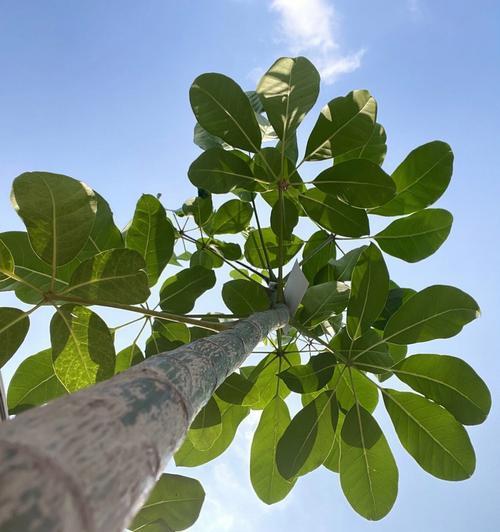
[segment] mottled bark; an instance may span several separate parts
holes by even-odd
[[[0,426],[0,532],[122,532],[139,509],[171,456],[180,445],[193,418],[227,376],[241,365],[247,356],[269,332],[286,324],[290,314],[284,305],[255,315],[238,323],[234,328],[149,359],[103,383],[26,412]]]

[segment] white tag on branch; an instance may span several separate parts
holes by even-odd
[[[285,302],[289,309],[292,316],[294,315],[309,285],[307,278],[304,275],[297,260],[295,263],[288,277],[284,290],[284,296]]]

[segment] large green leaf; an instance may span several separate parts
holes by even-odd
[[[230,309],[232,313],[238,316],[249,316],[255,312],[267,310],[270,305],[270,299],[266,289],[261,285],[255,282],[243,279],[229,280],[223,285],[222,292],[222,297],[226,306]]]
[[[390,287],[385,306],[373,326],[375,329],[383,330],[391,316],[400,308],[403,303],[416,293],[415,290],[408,288],[402,288],[398,286],[391,280],[389,284]]]
[[[335,369],[334,376],[326,388],[335,390],[339,406],[344,413],[348,412],[356,402],[356,398],[360,405],[370,413],[374,411],[378,403],[378,390],[375,384],[370,381],[357,370],[353,368],[350,376],[346,367],[339,363]]]
[[[182,270],[165,280],[160,292],[160,304],[163,311],[184,314],[192,310],[196,301],[203,293],[212,288],[215,284],[216,279],[213,271],[200,266],[196,266]]]
[[[17,350],[23,342],[28,332],[30,321],[27,313],[16,308],[6,307],[0,307],[0,368],[6,363]]]
[[[393,390],[384,390],[383,395],[385,405],[402,444],[424,470],[438,478],[455,481],[469,478],[475,470],[475,454],[469,438],[465,430],[447,410],[423,397],[409,392],[401,392]]]
[[[39,406],[66,393],[65,389],[54,373],[51,349],[46,349],[23,360],[15,372],[9,384],[8,393],[7,397],[9,410],[10,414],[17,414],[25,410],[35,406]]]
[[[218,405],[214,398],[211,398],[201,409],[191,424],[188,433],[188,438],[196,449],[203,451],[209,450],[213,445],[222,432],[222,420],[220,410]]]
[[[112,249],[98,254],[80,264],[73,274],[69,285],[65,292],[72,296],[81,298],[89,302],[96,301],[128,304],[143,303],[149,296],[148,279],[144,270],[145,262],[142,256],[136,251],[129,249]]]
[[[285,479],[291,479],[299,475],[305,474],[320,466],[327,458],[331,448],[331,441],[333,437],[338,419],[338,408],[335,394],[329,390],[323,392],[296,414],[284,432],[277,445],[276,460],[278,470]]]
[[[277,269],[280,265],[280,255],[277,236],[271,228],[263,228],[261,232],[254,230],[250,232],[245,243],[244,252],[246,258],[250,264],[256,267],[264,269],[268,267],[266,256],[266,252],[269,260],[269,266]],[[289,262],[301,249],[303,242],[299,237],[292,235],[291,239],[283,241],[283,248],[281,257],[283,265]]]
[[[193,446],[189,439],[186,439],[174,456],[174,459],[177,466],[190,467],[198,466],[206,463],[221,455],[228,447],[234,438],[239,425],[248,414],[250,409],[241,406],[228,404],[217,398],[216,399],[221,412],[222,420],[222,430],[220,435],[210,449],[206,451],[200,451]]]
[[[389,513],[397,497],[398,485],[398,469],[390,448],[379,426],[371,414],[359,405],[354,405],[348,413],[343,424],[341,435],[340,465],[339,470],[342,489],[347,499],[356,512],[370,520],[379,520]]]
[[[350,295],[347,310],[347,330],[353,341],[366,332],[382,311],[385,306],[389,289],[389,274],[383,257],[377,246],[370,244],[360,255],[353,270]]]
[[[188,175],[189,179],[194,186],[208,191],[215,194],[219,194],[226,193],[237,187],[251,191],[255,190],[259,185],[259,180],[253,175],[249,165],[237,152],[227,151],[217,148],[213,148],[202,153],[191,165],[188,171]]]
[[[451,286],[441,285],[433,285],[418,292],[405,302],[390,318],[384,331],[384,339],[395,344],[408,344],[427,341],[442,338],[448,338],[458,334],[465,325],[479,316],[479,307],[473,298],[459,289]]]
[[[368,218],[364,210],[352,207],[337,199],[334,196],[328,195],[317,189],[311,189],[299,195],[301,204],[310,218],[326,229],[340,235],[353,237],[357,237],[365,235],[369,233],[369,225]]]
[[[163,473],[150,494],[146,502],[138,513],[129,527],[132,532],[145,530],[149,524],[157,524],[163,526],[158,530],[177,531],[183,530],[193,525],[198,518],[205,497],[205,493],[199,481],[195,479],[174,474]]]
[[[257,91],[261,99],[263,106],[270,121],[279,138],[286,144],[291,135],[297,128],[307,113],[314,105],[319,93],[320,77],[318,72],[309,60],[303,57],[292,58],[288,57],[282,57],[276,61],[264,75],[258,84]]]
[[[312,283],[317,273],[328,264],[328,260],[334,260],[336,256],[336,248],[334,240],[329,233],[323,230],[319,230],[312,235],[307,242],[304,247],[302,255],[302,271],[310,283]]]
[[[51,321],[50,330],[54,368],[57,377],[69,392],[73,392],[102,380],[109,378],[114,374],[115,364],[115,352],[112,335],[103,320],[88,308],[74,305],[65,305],[58,308]]]
[[[341,313],[346,308],[349,298],[349,289],[345,284],[334,281],[323,283],[308,288],[302,300],[303,309],[300,315],[300,319],[303,324],[309,326],[315,325],[334,315]]]
[[[53,271],[59,266],[65,264],[78,255],[88,240],[96,217],[96,200],[93,191],[81,182],[67,176],[43,172],[30,172],[19,175],[14,181],[11,198],[16,210],[26,226],[31,244],[36,254],[43,260],[51,265]]]
[[[362,145],[349,151],[335,157],[335,164],[356,158],[367,159],[379,165],[383,164],[387,150],[386,142],[387,138],[385,130],[383,126],[375,122],[370,136]]]
[[[343,424],[345,417],[343,413],[339,411],[339,416],[336,429],[333,437],[331,441],[331,446],[330,451],[326,459],[323,464],[327,469],[333,472],[338,473],[340,464],[340,441]]]
[[[451,213],[443,209],[426,209],[404,218],[398,219],[391,223],[387,228],[376,234],[374,238],[385,252],[408,262],[416,262],[433,254],[439,248],[449,235],[453,221]]]
[[[419,354],[408,357],[397,364],[392,370],[400,380],[404,382],[416,391],[446,408],[460,423],[468,425],[480,424],[486,419],[491,407],[491,395],[485,383],[467,363],[458,358],[444,355]]]
[[[277,445],[290,422],[290,416],[287,405],[278,395],[264,409],[253,437],[250,458],[250,476],[253,488],[260,499],[267,504],[273,504],[285,498],[295,484],[295,479],[287,480],[282,477],[278,470],[275,458]]]
[[[211,219],[206,231],[210,234],[236,234],[246,229],[253,215],[253,210],[250,204],[237,199],[233,199],[223,204],[215,213]]]
[[[311,357],[309,361],[303,365],[292,366],[279,374],[279,376],[286,384],[290,390],[299,393],[311,393],[319,390],[325,386],[332,378],[336,364],[336,360],[329,351]]]
[[[151,195],[145,194],[138,201],[131,225],[127,228],[126,241],[127,248],[134,250],[140,254],[145,260],[145,267],[149,282],[149,286],[153,286],[172,256],[175,239],[173,226],[167,218],[165,210],[157,198]]]
[[[445,191],[450,181],[453,168],[453,154],[449,145],[441,141],[433,141],[419,147],[412,151],[393,173],[392,177],[396,185],[396,196],[386,204],[372,211],[375,214],[391,216],[411,213],[423,209],[436,201]]]
[[[239,85],[230,78],[222,74],[214,73],[207,73],[199,76],[194,80],[189,93],[191,106],[196,117],[201,126],[210,133],[219,137],[234,147],[249,151],[256,152],[261,146],[261,132],[253,109],[248,98]]]
[[[336,164],[320,173],[313,182],[316,187],[326,193],[337,197],[352,206],[364,208],[370,208],[382,205],[391,199],[395,192],[395,185],[393,181],[377,164],[365,159],[354,159]]]
[[[343,97],[339,97],[332,100],[323,108],[308,140],[305,155],[305,160],[320,160],[335,157],[365,144],[371,136],[376,118],[377,107],[374,99],[367,90],[355,90]]]
[[[272,208],[270,220],[271,228],[278,238],[282,238],[285,240],[289,240],[293,237],[292,233],[299,220],[299,212],[294,202],[283,196],[280,202],[279,199]]]
[[[289,395],[290,391],[284,382],[279,378],[279,374],[290,366],[294,366],[300,363],[300,357],[295,344],[290,344],[285,351],[284,357],[279,357],[272,353],[263,358],[255,368],[253,368],[248,377],[259,394],[259,401],[251,405],[253,409],[264,409],[276,394],[277,390],[279,395],[283,400]]]

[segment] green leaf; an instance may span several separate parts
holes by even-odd
[[[97,206],[95,220],[88,240],[82,249],[74,260],[77,264],[97,253],[110,249],[124,248],[124,244],[122,234],[118,227],[114,224],[113,213],[108,203],[104,198],[94,191]],[[68,265],[72,265],[73,261]]]
[[[34,253],[29,241],[27,233],[14,231],[0,234],[0,238],[5,246],[8,248],[14,260],[15,266],[14,273],[19,280],[13,279],[6,275],[0,278],[0,290],[15,290],[17,297],[22,301],[29,304],[36,304],[41,300],[43,292],[50,290],[52,282],[51,267]],[[54,289],[57,291],[63,290],[67,285],[72,268],[69,263],[69,264],[57,269],[54,282]],[[7,268],[3,270],[7,273]],[[4,257],[6,253],[4,248]]]
[[[143,530],[150,524],[160,524],[170,531],[178,531],[186,529],[195,523],[200,513],[205,497],[205,493],[199,481],[195,479],[179,475],[163,473],[153,489],[144,505],[135,517],[129,528],[133,532]]]
[[[14,259],[11,252],[5,243],[0,238],[0,283],[3,283],[10,280],[12,276],[15,272],[15,266]],[[0,288],[2,285],[0,284]]]
[[[335,259],[336,253],[336,248],[335,243],[330,234],[323,230],[319,230],[313,234],[305,245],[303,251],[302,271],[310,283],[313,282],[316,275],[321,269],[327,265],[329,260]]]
[[[387,389],[383,391],[384,402],[402,445],[424,470],[438,478],[455,481],[468,479],[475,470],[475,455],[469,438],[465,430],[450,413],[438,405],[421,396],[408,392],[401,392]]]
[[[219,194],[226,193],[237,187],[246,190],[252,191],[259,186],[259,182],[254,176],[247,162],[233,151],[227,151],[217,148],[213,148],[202,153],[191,165],[188,171],[188,175],[189,179],[194,186],[208,191],[215,194]]]
[[[278,443],[276,454],[276,464],[281,475],[287,480],[311,471],[322,464],[326,459],[330,451],[332,438],[335,430],[338,418],[338,408],[334,393],[330,391],[325,391],[299,411],[289,424]]]
[[[292,343],[287,348],[284,354],[286,357],[278,357],[275,353],[271,353],[261,360],[257,366],[253,368],[248,377],[249,380],[254,383],[255,388],[259,394],[259,402],[251,404],[253,409],[264,409],[276,394],[277,389],[280,397],[284,399],[290,394],[290,390],[283,381],[279,378],[279,374],[288,367],[300,364],[300,357],[296,345]]]
[[[421,394],[446,408],[460,423],[468,425],[480,424],[486,419],[491,407],[491,395],[485,383],[466,362],[458,358],[444,355],[420,354],[408,357],[397,364],[392,370],[399,379]]]
[[[263,269],[267,268],[267,264],[265,250],[269,259],[269,266],[277,269],[280,265],[280,257],[277,237],[271,228],[263,228],[261,232],[264,245],[263,244],[258,230],[254,230],[250,232],[245,243],[244,254],[249,263],[254,266]],[[282,265],[288,263],[301,249],[303,242],[299,237],[292,235],[291,239],[283,241],[282,261]]]
[[[385,307],[389,289],[389,274],[383,257],[377,246],[370,244],[360,255],[352,273],[352,280],[349,301],[347,308],[347,330],[350,336],[354,341],[367,331]]]
[[[332,440],[331,441],[331,446],[330,451],[326,459],[323,464],[327,469],[333,472],[337,473],[339,472],[340,458],[340,444],[341,432],[343,424],[345,417],[343,413],[339,411],[339,416],[336,429]]]
[[[73,392],[113,376],[115,368],[115,351],[112,337],[108,328],[103,320],[88,308],[74,305],[65,305],[58,308],[51,321],[50,328],[53,361],[55,373],[60,381],[69,392]]]
[[[449,338],[459,333],[465,325],[479,316],[479,308],[475,300],[469,295],[455,287],[443,285],[433,285],[418,292],[405,302],[390,318],[384,331],[384,340],[397,344],[408,344],[427,341],[442,338]]]
[[[8,361],[17,350],[23,342],[28,332],[30,321],[27,313],[16,308],[6,307],[0,307],[0,368]]]
[[[185,202],[182,207],[182,211],[187,215],[192,215],[196,224],[199,226],[204,227],[210,219],[213,213],[213,204],[211,195],[210,194],[206,197],[198,196],[190,199]]]
[[[261,132],[254,112],[248,98],[239,85],[230,78],[224,75],[216,73],[207,73],[199,76],[194,80],[189,93],[191,106],[196,117],[201,126],[210,133],[219,137],[232,146],[248,151],[255,152],[261,147]]]
[[[370,208],[382,205],[394,197],[395,185],[393,181],[377,164],[365,159],[354,159],[338,163],[320,173],[313,182],[316,187],[325,193],[335,196],[346,203],[355,207]]]
[[[309,110],[314,106],[319,93],[320,77],[318,72],[309,60],[303,57],[292,58],[288,57],[282,57],[275,62],[260,80],[257,90],[269,120],[280,139],[285,142],[298,127]]]
[[[341,433],[340,478],[342,489],[348,501],[357,513],[370,520],[379,520],[389,513],[397,497],[398,485],[398,469],[390,448],[379,426],[373,417],[362,407],[354,405],[346,416]]]
[[[286,384],[290,390],[301,394],[314,392],[319,390],[325,386],[332,378],[336,364],[335,359],[330,352],[324,352],[310,358],[306,364],[302,365],[293,366],[280,373],[279,376]]]
[[[302,300],[303,309],[300,315],[301,322],[305,325],[312,326],[317,324],[332,316],[340,313],[346,308],[349,298],[349,289],[345,284],[334,281],[323,283],[308,288]]]
[[[249,413],[249,409],[245,407],[227,404],[216,397],[221,413],[222,419],[222,430],[219,437],[208,451],[202,451],[195,449],[189,439],[186,439],[183,444],[175,454],[174,459],[177,466],[190,467],[198,466],[206,463],[221,455],[228,447],[234,438],[238,427],[241,422]]]
[[[199,249],[192,254],[190,260],[190,267],[202,267],[210,270],[211,269],[218,268],[222,267],[224,263],[221,257],[216,254],[212,253],[209,249]]]
[[[222,432],[222,423],[221,414],[217,402],[212,397],[203,407],[192,422],[187,435],[189,439],[195,448],[202,451],[209,450],[213,445]]]
[[[369,225],[368,218],[364,210],[352,207],[331,196],[317,189],[310,189],[305,192],[300,194],[300,201],[308,216],[315,221],[321,226],[330,231],[343,236],[357,237],[369,234]]]
[[[278,470],[275,458],[277,445],[290,422],[290,416],[287,404],[277,395],[264,409],[253,437],[250,458],[250,476],[253,488],[260,499],[267,504],[273,504],[285,498],[295,484],[295,479],[287,480],[282,477]]]
[[[368,246],[362,246],[346,252],[343,256],[336,260],[330,260],[329,263],[332,266],[334,278],[339,281],[345,282],[346,281],[351,281],[352,273],[360,255],[366,250]]]
[[[359,147],[353,149],[340,155],[335,157],[335,164],[357,158],[369,160],[379,165],[382,165],[387,151],[387,147],[386,142],[387,138],[385,130],[382,125],[375,123],[370,137]]]
[[[65,394],[66,390],[55,375],[52,360],[52,354],[50,349],[46,349],[23,360],[15,372],[10,382],[7,396],[9,411],[12,414],[16,414],[33,407],[42,405],[53,399]]]
[[[149,282],[149,286],[153,286],[156,282],[172,256],[175,239],[173,226],[167,218],[165,210],[156,197],[144,193],[138,201],[132,222],[127,231],[126,240],[127,248],[134,250],[140,254],[145,260],[145,267]]]
[[[213,271],[199,266],[195,266],[183,270],[165,280],[160,292],[160,306],[164,311],[173,313],[184,314],[192,310],[197,299],[206,291],[212,288],[215,284],[216,279]]]
[[[272,230],[279,239],[282,235],[283,240],[289,240],[293,237],[292,233],[298,222],[299,216],[298,209],[292,201],[284,197],[283,197],[281,202],[278,200],[272,208],[270,220]]]
[[[252,406],[257,403],[260,397],[257,387],[254,386],[254,383],[239,373],[231,373],[217,389],[215,393],[219,398],[227,403],[245,406]]]
[[[117,374],[143,361],[144,361],[144,355],[141,350],[136,344],[132,344],[119,352],[116,357],[115,368],[115,374]]]
[[[320,160],[335,157],[365,144],[371,136],[376,118],[377,105],[374,99],[367,90],[357,90],[349,93],[344,97],[339,97],[332,100],[323,108],[307,142],[305,160]]]
[[[449,235],[453,221],[451,213],[443,209],[426,209],[401,219],[397,219],[382,231],[376,234],[374,238],[382,249],[389,254],[411,263],[424,259],[433,254],[443,243]]]
[[[115,249],[105,251],[81,263],[74,272],[69,285],[65,292],[72,296],[81,298],[87,301],[96,301],[129,304],[142,303],[146,301],[150,294],[148,286],[148,279],[144,271],[145,263],[143,257],[135,251],[128,249]]]
[[[355,403],[356,396],[360,405],[370,413],[374,411],[378,403],[378,390],[375,384],[370,381],[356,369],[351,368],[352,381],[354,382],[355,394],[353,389],[351,379],[347,372],[346,367],[339,363],[335,369],[333,378],[327,386],[328,389],[336,390],[336,395],[340,408],[346,413],[350,410]]]
[[[342,328],[340,332],[330,341],[330,346],[335,353],[347,360],[351,360],[358,369],[372,372],[373,373],[384,373],[394,364],[389,352],[387,344],[381,340],[381,336],[371,328],[361,336],[354,340],[349,337],[346,328]]]
[[[270,306],[270,300],[266,289],[257,283],[242,279],[228,281],[223,285],[222,292],[222,299],[231,312],[237,316],[249,316],[255,312],[267,310]]]
[[[372,211],[375,214],[390,216],[408,214],[425,208],[435,202],[445,191],[450,181],[453,168],[453,154],[449,145],[440,141],[433,141],[419,147],[412,151],[393,173],[392,177],[396,185],[396,196],[386,204]]]
[[[400,308],[400,306],[416,293],[415,290],[408,288],[402,288],[396,285],[394,282],[390,281],[389,285],[390,287],[385,307],[374,324],[373,325],[376,329],[383,330],[391,316]]]
[[[207,233],[212,234],[237,234],[244,230],[249,224],[253,214],[252,206],[247,202],[236,199],[233,199],[223,204],[214,214],[207,229]]]
[[[193,142],[197,145],[204,150],[207,150],[215,147],[230,148],[228,144],[218,137],[211,134],[207,131],[198,123],[196,123],[194,128],[193,137]]]
[[[150,337],[146,340],[145,354],[147,358],[164,352],[169,351],[186,344],[191,341],[190,330],[185,324],[176,322],[170,322],[158,319],[154,321]]]
[[[11,198],[13,205],[26,226],[31,244],[36,254],[43,260],[52,266],[54,272],[56,267],[67,263],[77,256],[88,240],[96,217],[96,201],[94,192],[84,184],[70,177],[66,176],[43,172],[29,172],[20,175],[14,180]]]

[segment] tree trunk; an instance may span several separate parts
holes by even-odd
[[[289,318],[288,308],[281,305],[272,310],[256,314],[239,322],[231,329],[146,360],[109,380],[26,412],[0,426],[0,532],[122,532],[140,508],[169,459],[182,442],[193,418],[227,376],[239,367],[256,346],[269,332],[286,324]]]

